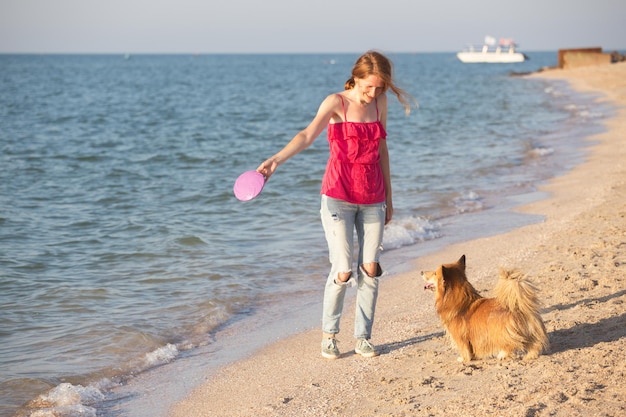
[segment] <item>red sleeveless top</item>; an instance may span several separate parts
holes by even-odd
[[[338,95],[342,101],[342,107],[344,114],[344,122],[328,124],[327,131],[330,151],[330,155],[322,183],[321,194],[355,204],[371,204],[384,202],[386,198],[383,174],[380,165],[379,145],[381,139],[386,140],[386,132],[378,117],[378,109],[376,100],[377,122],[351,122],[347,121],[345,105],[342,96]]]

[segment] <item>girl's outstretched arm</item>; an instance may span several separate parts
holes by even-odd
[[[277,153],[262,163],[257,169],[258,172],[262,173],[267,181],[279,166],[289,159],[310,146],[326,127],[331,119],[336,113],[337,106],[340,99],[334,94],[327,97],[321,104],[315,117],[305,129],[296,134],[286,146]]]

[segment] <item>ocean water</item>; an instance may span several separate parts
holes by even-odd
[[[280,337],[318,325],[322,292],[329,265],[319,217],[319,190],[328,152],[325,133],[308,149],[279,168],[259,198],[245,204],[235,199],[231,188],[237,176],[272,155],[311,120],[324,96],[341,90],[357,54],[286,55],[0,55],[0,416],[158,416],[219,365],[235,360]],[[585,137],[599,129],[599,123],[608,113],[589,96],[572,93],[565,83],[509,75],[556,65],[556,52],[541,52],[519,65],[462,65],[453,54],[391,54],[398,84],[415,97],[420,105],[407,117],[392,96],[387,127],[393,177],[395,217],[386,230],[382,265],[393,274],[408,260],[448,243],[500,232],[542,219],[509,211],[522,202],[542,197],[537,186],[583,161]]]

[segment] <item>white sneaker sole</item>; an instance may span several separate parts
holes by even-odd
[[[335,355],[328,353],[322,352],[321,354],[324,358],[333,360],[339,358],[340,355]]]
[[[379,353],[375,351],[373,352],[363,352],[360,350],[359,349],[355,349],[355,353],[367,358],[375,357],[379,355]]]

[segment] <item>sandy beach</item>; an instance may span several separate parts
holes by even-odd
[[[271,344],[251,357],[223,368],[169,411],[170,417],[224,416],[623,416],[626,411],[626,63],[564,70],[547,70],[530,76],[567,80],[575,90],[599,95],[598,99],[615,106],[615,112],[604,122],[607,130],[590,138],[587,159],[564,176],[554,179],[540,189],[550,197],[519,208],[520,212],[545,216],[545,220],[504,234],[452,245],[438,252],[415,260],[410,271],[382,279],[372,342],[379,348],[382,355],[368,359],[355,355],[352,336],[353,308],[346,304],[342,332],[338,337],[342,358],[332,361],[320,357],[321,330],[314,329]],[[543,306],[542,313],[551,344],[551,350],[533,361],[488,359],[464,364],[457,362],[457,351],[451,347],[435,312],[432,293],[424,291],[420,271],[433,269],[440,264],[455,261],[464,253],[467,258],[469,279],[480,293],[490,297],[500,267],[515,267],[525,272],[539,288]]]

